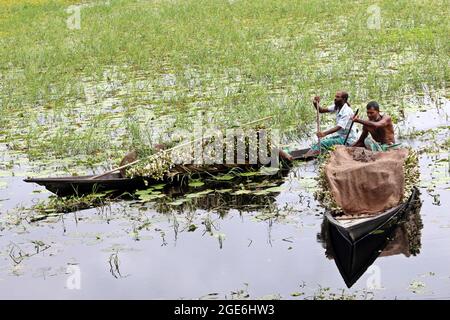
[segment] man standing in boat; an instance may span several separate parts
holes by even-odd
[[[320,106],[320,97],[316,96],[313,101],[314,107],[321,113],[336,113],[336,126],[330,129],[323,131],[319,131],[316,133],[319,138],[325,138],[320,140],[320,144],[313,145],[305,156],[305,157],[314,156],[320,153],[319,148],[324,151],[326,150],[330,150],[333,145],[343,145],[348,133],[347,144],[351,145],[356,139],[356,134],[353,128],[351,130],[351,121],[354,114],[353,110],[352,110],[348,101],[349,96],[347,92],[343,91],[337,91],[334,99],[334,103],[325,109]]]
[[[394,129],[391,117],[387,115],[381,115],[379,105],[376,101],[371,101],[366,105],[368,120],[363,120],[354,115],[352,119],[355,123],[363,124],[363,130],[361,135],[357,141],[351,146],[355,147],[365,147],[373,151],[385,151],[391,148],[394,148],[402,144],[395,144]]]

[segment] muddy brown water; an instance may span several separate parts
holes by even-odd
[[[333,259],[326,258],[324,244],[319,241],[324,212],[312,197],[317,162],[299,164],[284,180],[282,186],[284,190],[276,195],[271,206],[261,206],[250,209],[243,207],[228,208],[222,203],[219,216],[217,208],[198,207],[189,212],[159,213],[154,204],[140,205],[125,201],[102,208],[95,208],[67,214],[62,217],[34,223],[22,222],[15,226],[3,224],[0,234],[0,299],[24,298],[37,299],[142,299],[175,299],[264,297],[269,298],[298,299],[318,297],[331,298],[342,293],[357,298],[394,299],[450,299],[450,190],[448,162],[448,149],[436,154],[422,154],[420,158],[422,207],[420,214],[423,226],[420,231],[420,252],[415,255],[395,254],[379,257],[349,290],[345,284]],[[0,209],[3,220],[20,206],[29,207],[38,199],[48,198],[48,192],[32,193],[44,188],[22,182],[23,177],[1,177],[7,184],[0,191]],[[421,130],[449,124],[449,120],[437,112],[433,119],[433,113],[419,113],[407,119],[409,127]],[[404,141],[416,147],[424,147],[431,142],[424,137]],[[212,221],[212,234],[205,231],[208,221]],[[441,138],[448,137],[448,129],[437,134]],[[198,227],[193,231],[188,231],[190,224]],[[447,102],[444,111],[448,113],[450,108]]]

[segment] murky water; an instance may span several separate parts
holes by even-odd
[[[263,203],[250,197],[226,199],[222,202],[199,199],[191,210],[164,212],[157,203],[144,205],[131,201],[122,201],[107,207],[85,210],[33,223],[22,221],[14,226],[14,217],[19,211],[17,206],[30,207],[36,200],[48,197],[47,192],[33,193],[44,188],[22,182],[23,177],[0,177],[4,184],[0,191],[0,209],[2,213],[0,229],[0,298],[62,299],[139,298],[161,299],[168,298],[271,298],[298,299],[320,296],[332,298],[334,294],[344,294],[358,298],[378,298],[423,299],[450,298],[450,247],[450,173],[447,149],[436,153],[423,153],[420,158],[422,207],[420,213],[423,227],[419,227],[420,252],[413,256],[402,250],[386,249],[353,286],[348,290],[333,259],[327,258],[325,244],[320,242],[323,213],[312,196],[317,166],[315,162],[298,164],[283,181],[283,190]],[[442,110],[419,113],[406,119],[407,126],[419,130],[447,126],[436,134],[448,137],[448,116],[450,108],[448,102]],[[407,141],[419,149],[430,144],[430,138],[425,135]]]

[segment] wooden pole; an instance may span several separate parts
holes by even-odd
[[[319,102],[317,102],[316,111],[316,116],[317,132],[320,132],[320,106]],[[321,139],[319,136],[318,139],[319,154],[321,154]]]
[[[148,158],[157,155],[155,154],[154,154],[142,159],[139,159],[127,164],[108,171],[98,175],[92,177],[89,179],[95,179],[100,178],[109,174],[129,167],[143,160],[148,159]],[[164,151],[165,152],[171,151],[178,148],[188,145],[200,140],[204,139],[204,137],[200,137],[200,138],[178,145],[169,149],[160,151],[160,152]],[[246,123],[241,126],[245,126],[259,122],[272,118],[272,116],[268,116],[268,117],[263,118]]]
[[[352,121],[349,129],[349,132],[348,132],[344,141],[344,144],[343,145],[345,146],[351,131],[354,123],[353,119]],[[359,111],[359,109],[357,109],[354,115],[357,116]]]

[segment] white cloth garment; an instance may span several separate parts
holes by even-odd
[[[334,104],[329,106],[327,109],[332,113],[336,113],[336,126],[342,127],[336,134],[345,139],[349,131],[354,113],[350,106],[346,102],[343,106],[338,113],[338,108]],[[348,145],[352,144],[356,141],[356,137],[355,126],[353,126],[348,138],[347,143]]]

